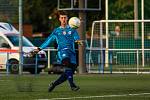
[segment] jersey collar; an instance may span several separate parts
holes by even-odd
[[[65,28],[64,28],[60,26],[61,29],[70,28],[69,24],[68,26],[67,24]]]

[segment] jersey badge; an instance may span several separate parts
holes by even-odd
[[[63,35],[66,35],[66,31],[63,31]]]
[[[71,32],[71,31],[69,31],[68,33],[70,36]]]

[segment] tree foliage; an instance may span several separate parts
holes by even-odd
[[[145,8],[144,6],[145,10],[144,8],[145,12],[144,10],[145,18],[146,19],[150,19],[150,12],[149,14],[150,10],[150,4],[149,0],[144,0],[144,4]]]
[[[34,31],[38,31],[43,32],[51,31],[54,27],[58,26],[59,22],[58,22],[56,17],[57,9],[57,0],[24,0],[24,22],[27,23],[31,23],[34,27]],[[108,0],[109,2],[109,19],[134,19],[134,0]],[[88,30],[90,26],[91,28],[92,23],[94,20],[98,20],[105,19],[105,0],[101,0],[101,6],[102,10],[100,11],[93,11],[87,12],[87,19],[86,21],[87,27]],[[148,19],[150,16],[150,14],[146,12],[150,11],[149,4],[150,6],[150,4],[149,0],[145,0],[145,18]],[[69,15],[72,16],[78,16],[78,12],[74,11],[68,11]],[[139,17],[140,19],[141,5],[141,0],[138,0],[139,7],[138,12],[139,10]],[[94,0],[87,0],[90,2],[90,6],[93,7],[95,4],[96,3],[92,1]],[[70,3],[67,2],[65,2],[69,0],[61,0],[63,1],[62,4],[66,6],[66,5]],[[48,18],[50,15],[52,18],[50,21]]]
[[[33,27],[34,29],[33,30],[37,32],[46,32],[44,31],[49,29],[49,16],[52,12],[53,14],[53,9],[57,6],[57,2],[54,0],[24,0],[24,23],[30,23],[35,27]]]
[[[19,17],[18,12],[18,0],[0,0],[0,21],[12,23],[12,22],[16,22],[14,23],[18,22],[18,18],[19,20],[18,15]]]
[[[109,0],[109,19],[134,19],[134,1],[132,0]]]
[[[56,16],[57,10],[57,0],[23,0],[23,22],[31,24],[33,27],[33,32],[50,32],[54,27],[58,26],[59,23]],[[134,0],[108,0],[109,2],[109,6],[108,4],[109,10],[109,19],[134,19]],[[87,14],[87,18],[86,22],[87,26],[87,30],[92,26],[92,22],[95,20],[98,20],[105,19],[105,0],[101,0],[101,11],[88,11]],[[4,17],[7,16],[6,12],[10,11],[9,10],[3,10],[2,12],[3,3],[4,5],[7,4],[8,6],[4,9],[8,9],[9,5],[11,6],[16,7],[16,9],[15,11],[11,10],[15,14],[14,12],[18,13],[17,10],[18,12],[17,8],[18,2],[14,2],[19,0],[0,0],[0,19],[1,21],[5,21],[6,18]],[[150,14],[148,13],[150,10],[150,4],[149,0],[144,0],[145,3],[144,4],[145,8],[143,9],[145,10],[144,15],[145,15],[145,19],[149,19],[150,18]],[[8,14],[12,16],[10,20],[9,18],[10,21],[16,23],[18,20],[18,15],[14,16],[11,12]],[[88,1],[90,5],[87,6],[91,7],[95,7],[95,6],[97,2],[92,0],[86,0]],[[139,19],[141,19],[141,0],[138,0],[138,4],[139,8],[138,7],[139,15]],[[72,16],[78,16],[78,11],[68,11],[69,15]],[[68,5],[70,4],[66,1],[70,1],[71,0],[62,0],[64,5]],[[49,16],[53,17],[52,18],[50,21]],[[5,13],[5,15],[3,14]]]
[[[59,23],[56,16],[57,10],[57,0],[24,0],[24,23],[28,23],[32,24],[34,29],[33,28],[34,32],[47,32],[51,31],[54,27],[58,26]],[[102,9],[101,11],[93,12],[87,12],[87,28],[91,26],[92,25],[92,21],[96,20],[100,20],[100,19],[104,18],[104,1],[102,4]],[[68,12],[71,18],[73,16],[78,16],[78,12],[76,11],[68,11]],[[68,5],[70,6],[68,2],[65,2],[69,0],[62,0],[62,5],[66,6]],[[96,5],[94,4],[96,3],[92,1],[92,0],[88,1],[91,2],[88,4],[91,4],[90,6],[90,7],[94,7],[95,6],[91,6],[92,5]],[[52,18],[50,21],[48,18],[50,15]],[[101,0],[103,1],[105,0]]]

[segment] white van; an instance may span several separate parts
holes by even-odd
[[[7,23],[0,22],[0,70],[6,70],[8,67],[8,71],[11,73],[18,73],[19,69],[19,33],[11,24]],[[47,64],[47,59],[45,51],[39,51],[36,57],[31,55],[30,52],[36,48],[27,38],[23,36],[22,44],[23,46],[23,69],[24,71],[28,71],[33,74],[35,73],[35,67],[37,64],[37,73],[39,73],[43,70],[42,69],[46,68]],[[37,61],[36,59],[37,57]]]

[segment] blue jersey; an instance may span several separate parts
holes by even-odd
[[[77,40],[79,40],[79,36],[77,31],[75,29],[69,28],[71,27],[67,25],[65,28],[62,28],[61,26],[55,29],[52,33],[47,39],[40,47],[42,49],[46,48],[52,41],[56,40],[56,41],[58,45],[58,49],[57,47],[58,51],[58,55],[60,60],[62,60],[64,55],[65,58],[65,56],[70,55],[69,57],[72,58],[72,57],[71,53],[75,53],[75,47],[74,42]],[[76,61],[73,61],[73,63],[76,63]],[[74,56],[73,58],[75,59]]]

